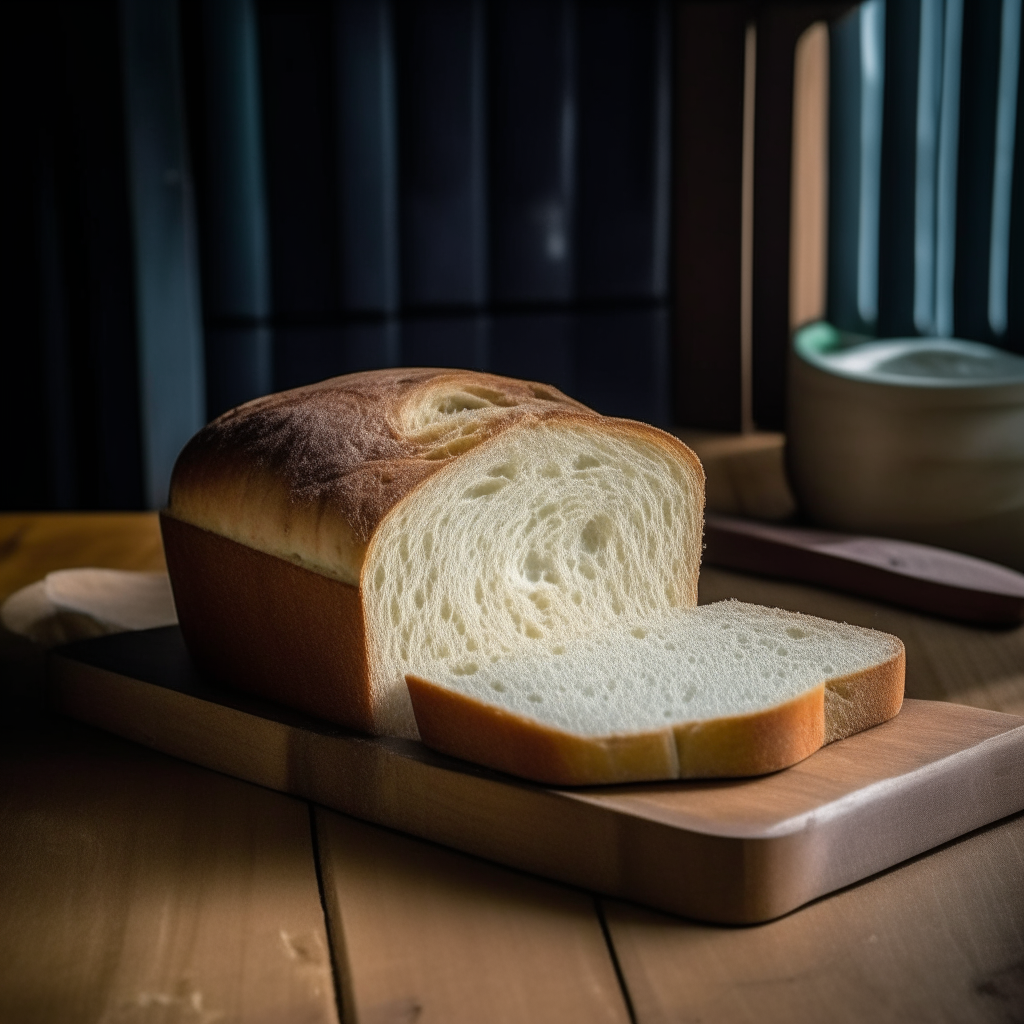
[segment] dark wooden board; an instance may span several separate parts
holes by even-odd
[[[359,737],[287,710],[208,685],[194,674],[177,627],[86,640],[53,653],[49,664],[50,698],[58,711],[178,757],[378,823],[549,878],[710,922],[751,923],[768,920],[1024,807],[1024,718],[936,702],[908,701],[895,720],[828,747],[788,770],[754,779],[559,790],[540,787],[434,754],[413,741]]]
[[[815,584],[965,622],[999,626],[1017,625],[1024,620],[1024,574],[982,559],[927,545],[887,538],[854,535],[711,515],[706,520],[704,562],[749,573]]]

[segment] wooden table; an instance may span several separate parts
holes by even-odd
[[[1019,1021],[1024,1019],[1024,815],[1005,820],[768,924],[744,929],[701,925],[569,889],[418,841],[165,756],[42,712],[11,695],[31,684],[32,658],[8,636],[2,682],[7,713],[0,728],[0,1024],[59,1021],[109,1024],[356,1021],[389,1024],[526,1021]],[[901,635],[908,648],[908,693],[1024,714],[1024,628],[1008,632],[977,630],[814,589],[704,569],[701,600],[735,596],[878,627]],[[51,570],[78,564],[156,570],[163,562],[154,515],[24,515],[0,514],[0,598]]]

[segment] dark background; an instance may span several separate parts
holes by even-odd
[[[922,7],[916,0],[890,0],[884,11],[885,85],[879,168],[877,318],[866,325],[843,302],[855,284],[848,250],[863,191],[843,170],[858,165],[863,33],[851,4],[633,0],[290,0],[85,0],[4,4],[0,11],[0,216],[2,508],[138,508],[162,504],[173,454],[205,419],[256,395],[351,371],[391,365],[462,365],[550,382],[605,413],[641,418],[665,427],[735,430],[741,428],[740,293],[744,38],[749,24],[757,29],[753,279],[753,419],[761,429],[783,429],[789,314],[790,178],[794,45],[812,21],[831,18],[832,163],[829,314],[841,326],[889,335],[922,333],[913,319],[915,140]],[[986,316],[1003,2],[980,0],[965,6],[958,38],[954,331],[1024,352],[1020,133],[1015,133],[1008,325],[997,335]]]

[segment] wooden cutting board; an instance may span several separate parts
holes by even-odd
[[[58,711],[172,755],[402,831],[546,877],[706,921],[739,924],[769,920],[1024,807],[1024,718],[951,704],[908,700],[895,720],[825,748],[794,767],[769,776],[752,779],[557,790],[534,785],[435,754],[413,741],[359,737],[277,706],[211,686],[194,674],[177,626],[80,642],[53,653],[49,665],[50,700]]]

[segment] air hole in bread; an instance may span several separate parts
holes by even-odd
[[[463,493],[464,498],[472,500],[492,495],[496,493],[506,486],[509,481],[503,478],[495,478],[482,481],[467,489]]]
[[[513,407],[518,404],[517,400],[504,392],[479,385],[467,385],[463,391],[485,400],[489,404],[500,407]]]
[[[486,398],[464,392],[460,392],[445,396],[439,400],[435,407],[437,412],[443,416],[447,416],[471,410],[479,409],[491,404]]]
[[[604,515],[589,521],[580,532],[580,546],[589,555],[595,555],[606,548],[612,531],[612,525]]]
[[[557,584],[561,582],[554,557],[548,554],[539,553],[535,548],[531,548],[528,552],[524,561],[523,574],[529,582],[536,583],[542,581],[553,584]]]

